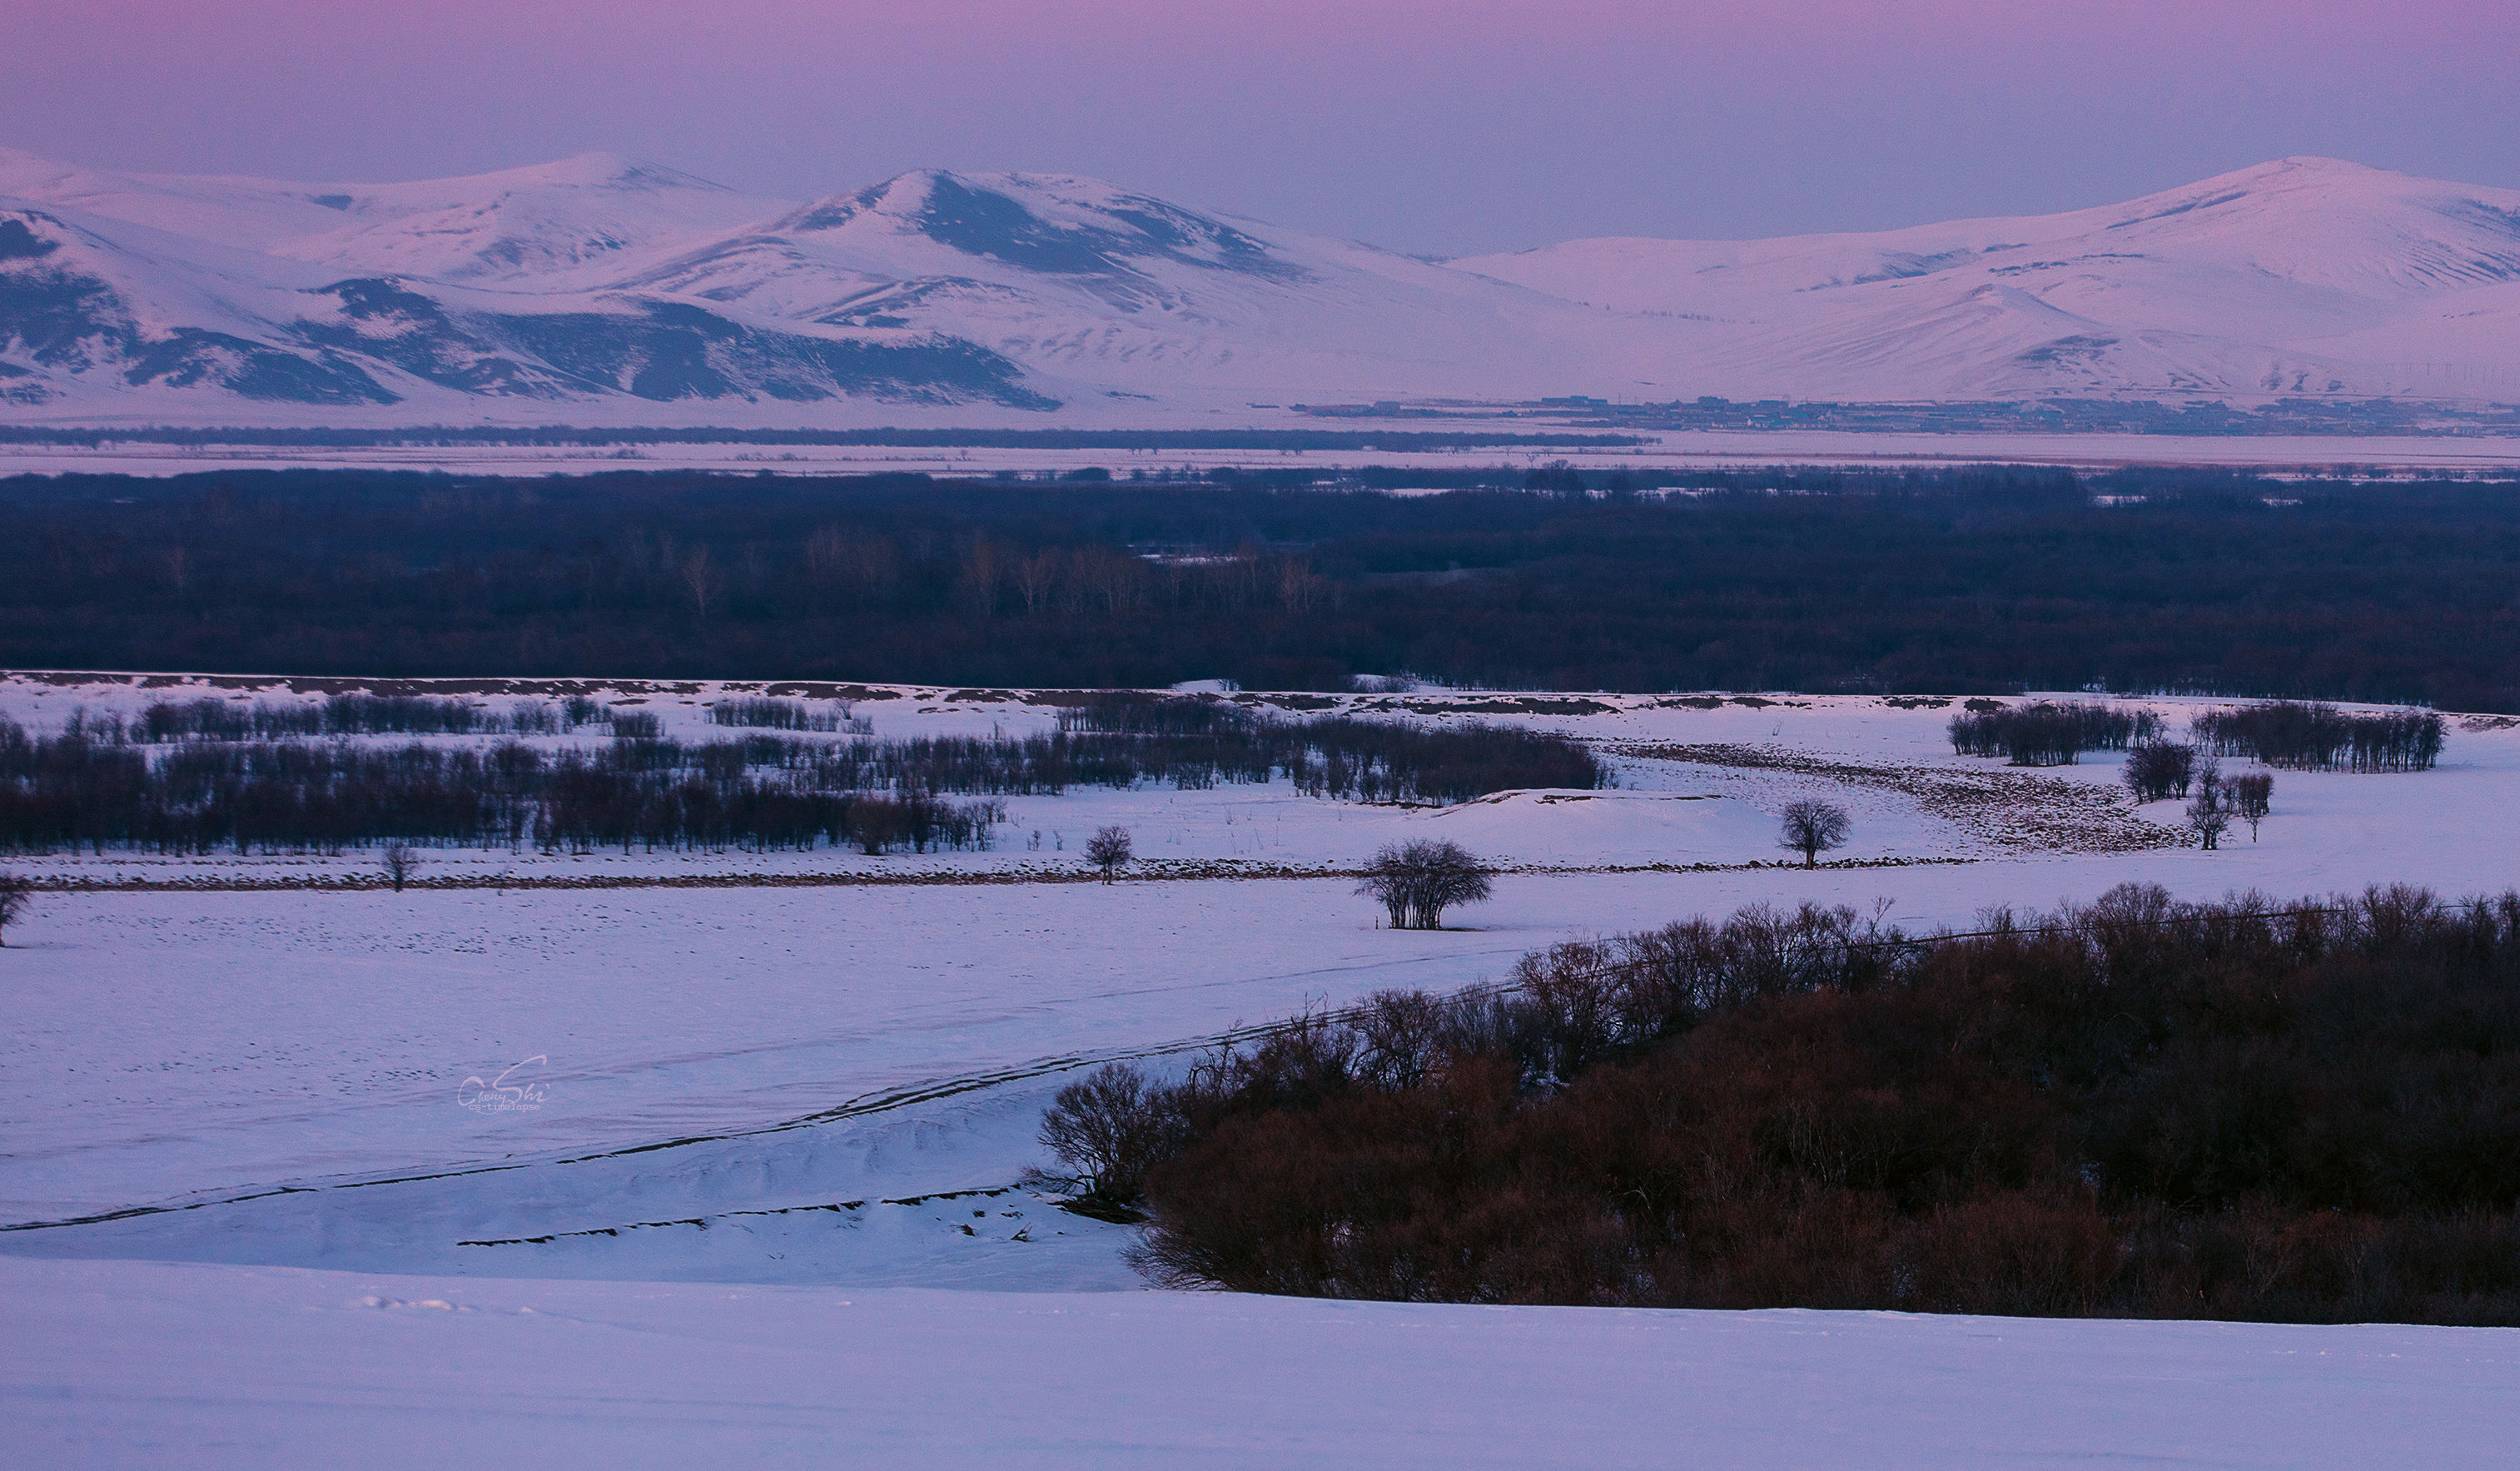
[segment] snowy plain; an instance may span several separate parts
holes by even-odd
[[[1621,783],[1604,793],[1521,793],[1434,811],[1335,804],[1273,785],[1013,798],[995,852],[922,856],[432,852],[409,892],[382,887],[372,857],[42,857],[10,866],[54,883],[1,950],[0,1314],[19,1342],[59,1344],[11,1369],[13,1460],[88,1437],[72,1464],[184,1463],[185,1446],[249,1448],[300,1426],[282,1464],[356,1434],[438,1446],[416,1426],[444,1410],[473,1439],[572,1462],[660,1463],[714,1425],[755,1459],[910,1452],[923,1463],[1275,1463],[1670,1460],[1676,1436],[1705,1464],[2010,1465],[2091,1451],[2190,1464],[2377,1464],[2391,1425],[2452,1465],[2510,1456],[2518,1336],[2490,1330],[2343,1329],[1423,1309],[1146,1295],[1119,1256],[1130,1235],[1016,1187],[1043,1103],[1083,1065],[1132,1055],[1168,1068],[1234,1031],[1391,987],[1492,983],[1526,950],[1755,904],[1844,903],[1914,928],[1968,927],[1988,906],[2039,909],[2141,879],[2200,898],[2250,887],[2287,898],[2405,880],[2460,896],[2513,885],[2520,721],[2454,716],[2441,768],[2408,777],[2278,773],[2273,819],[2214,854],[2170,844],[2168,805],[2138,812],[2116,791],[2112,757],[2029,775],[1951,753],[1942,726],[1959,706],[1847,697],[1523,696],[1425,691],[1337,701],[1389,719],[1519,721],[1594,741]],[[1451,835],[1504,867],[1497,897],[1432,933],[1381,930],[1351,870],[1384,841]],[[0,678],[0,713],[37,731],[160,698],[320,699],[316,682]],[[893,689],[855,699],[879,736],[1050,729],[1056,710],[1013,691]],[[1772,814],[1805,794],[1840,800],[1857,818],[1845,865],[1783,867]],[[697,682],[611,689],[687,739],[710,735],[709,702],[758,689]],[[1081,880],[1077,838],[1111,821],[1136,831],[1146,871],[1110,885]],[[1450,1438],[1490,1412],[1530,1428],[1469,1449]],[[253,1359],[150,1350],[148,1344],[270,1341]],[[363,1296],[478,1309],[348,1310]],[[2210,701],[2151,700],[2176,728]],[[1393,1377],[1372,1396],[1341,1365]]]
[[[1731,429],[1632,432],[1645,443],[1633,447],[1497,447],[1437,451],[1397,450],[1278,451],[712,445],[661,443],[568,446],[208,446],[112,440],[93,446],[0,443],[0,474],[114,474],[152,476],[292,468],[412,470],[489,474],[586,474],[707,470],[794,475],[914,473],[952,477],[1060,472],[1090,468],[1156,475],[1219,468],[1304,468],[1328,474],[1370,466],[1424,471],[1431,477],[1503,465],[1529,468],[1561,462],[1593,469],[1775,470],[1803,466],[1925,468],[1999,462],[2095,470],[2133,467],[2228,466],[2272,472],[2388,474],[2492,472],[2520,468],[2520,439],[2494,435],[2274,435],[2243,437],[2119,433],[1920,432]],[[1246,408],[1237,414],[1136,412],[1118,427],[1214,430],[1219,424],[1317,431],[1321,420]],[[1557,424],[1465,415],[1442,423],[1448,430],[1552,431]],[[1425,432],[1427,421],[1339,421],[1341,429]]]
[[[968,1467],[1657,1467],[2011,1471],[2088,1463],[2278,1471],[2514,1464],[2520,1334],[2486,1330],[2003,1319],[1858,1314],[1642,1312],[1341,1303],[1202,1294],[1039,1295],[591,1282],[491,1282],[143,1263],[0,1261],[14,1348],[0,1370],[0,1445],[20,1465],[434,1468],[476,1461],[558,1467],[685,1467],[698,1464]]]

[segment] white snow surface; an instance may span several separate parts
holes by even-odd
[[[0,1450],[18,1465],[434,1468],[495,1457],[501,1464],[625,1468],[734,1464],[957,1467],[1226,1468],[1834,1467],[1877,1471],[1996,1471],[2093,1462],[2228,1471],[2514,1464],[2520,1334],[2505,1330],[2037,1320],[1776,1312],[1738,1314],[1414,1306],[1180,1294],[1063,1296],[435,1278],[136,1263],[0,1262],[12,1350],[0,1371]]]
[[[105,173],[0,150],[0,273],[46,303],[0,325],[0,416],[21,422],[664,423],[830,425],[908,423],[936,412],[959,423],[1286,421],[1288,406],[1409,398],[1503,402],[1577,392],[1631,399],[1796,396],[1849,401],[2188,394],[2255,401],[2292,393],[2520,401],[2520,193],[2426,180],[2325,158],[2287,158],[2120,204],[2056,215],[1761,242],[1584,241],[1442,264],[1192,208],[1072,175],[921,171],[801,204],[742,195],[675,171],[601,154],[471,178],[378,186]]]
[[[10,866],[103,887],[42,894],[0,952],[0,1322],[12,1337],[0,1442],[19,1464],[309,1464],[362,1442],[361,1463],[419,1464],[459,1442],[573,1464],[908,1458],[923,1464],[1645,1463],[2011,1467],[2077,1455],[2198,1465],[2372,1465],[2510,1463],[2513,1334],[2495,1331],[1416,1308],[1148,1294],[1120,1258],[1130,1230],[1070,1215],[1017,1183],[1049,1094],[1099,1059],[1136,1057],[1163,1072],[1235,1030],[1387,989],[1495,982],[1529,949],[1758,903],[1880,905],[1910,928],[1970,927],[1989,905],[2036,909],[2141,879],[2198,898],[2250,887],[2282,897],[2416,881],[2455,897],[2513,884],[2508,816],[2520,794],[2520,721],[2457,717],[2439,770],[2392,777],[2282,773],[2258,842],[2111,851],[2041,824],[2083,792],[2104,836],[2144,832],[2104,756],[2031,776],[1950,755],[1939,707],[1851,696],[1519,696],[1425,691],[1337,701],[1389,719],[1519,721],[1598,741],[1621,780],[1613,791],[1515,793],[1431,812],[1317,801],[1277,786],[1088,791],[1014,800],[994,852],[918,856],[429,852],[411,891],[377,884],[374,858],[66,856]],[[1451,835],[1505,867],[1496,897],[1430,933],[1383,931],[1345,872],[1387,840]],[[39,730],[161,698],[319,699],[289,681],[0,676],[0,714]],[[883,736],[1047,728],[1054,715],[1019,692],[877,687],[854,703]],[[1780,867],[1774,812],[1815,794],[1854,812],[1853,867]],[[760,688],[698,681],[604,689],[699,738],[710,702]],[[1145,863],[1118,884],[1080,881],[1078,840],[1113,821],[1132,827]],[[1640,755],[1673,745],[1753,747],[1817,772]],[[2175,725],[2210,701],[2156,700]]]

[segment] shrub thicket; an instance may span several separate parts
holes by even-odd
[[[1826,909],[1740,915],[1528,957],[1509,991],[1386,994],[1348,1013],[1309,1016],[1136,1094],[1127,1116],[1098,1126],[1132,1142],[1149,1223],[1140,1264],[1161,1280],[1271,1292],[1402,1300],[1849,1309],[2275,1319],[2520,1323],[2520,893],[2468,908],[2401,888],[2334,904],[2176,903],[2158,888],[2129,886],[2035,924],[1999,915],[1988,933],[1915,940]]]

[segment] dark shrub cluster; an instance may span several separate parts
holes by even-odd
[[[1382,847],[1369,866],[1358,892],[1373,898],[1384,907],[1391,928],[1439,929],[1446,909],[1489,899],[1492,892],[1492,871],[1457,842],[1422,839]]]
[[[2020,706],[1955,715],[1948,728],[1956,754],[1986,757],[2006,756],[2014,766],[2071,765],[2084,750],[2121,750],[2158,735],[2160,718],[2149,710],[2129,711],[2094,701],[2038,702]]]
[[[2186,797],[2195,773],[2196,751],[2189,743],[2151,739],[2131,746],[2124,768],[2123,780],[2139,804]]]
[[[614,738],[596,749],[552,751],[512,740],[389,748],[260,734],[237,736],[189,705],[152,707],[194,715],[193,730],[78,718],[58,737],[35,737],[0,722],[0,853],[119,847],[193,854],[224,848],[329,852],[384,841],[499,846],[809,848],[825,842],[878,850],[986,847],[992,804],[947,804],[942,796],[1057,795],[1077,784],[1124,789],[1154,780],[1193,789],[1285,777],[1311,795],[1345,799],[1453,801],[1513,786],[1600,786],[1607,778],[1586,747],[1561,737],[1487,726],[1429,731],[1362,720],[1285,721],[1185,703],[1209,730],[1142,734],[1083,728],[1027,736],[822,739],[763,733],[693,744],[659,737],[653,712],[603,710]],[[488,722],[533,718],[476,711],[461,699],[375,706],[354,695],[339,717],[454,723],[467,711]],[[335,720],[338,701],[300,711]],[[1114,723],[1148,725],[1157,717],[1124,713]]]
[[[1608,784],[1608,775],[1586,745],[1563,736],[1479,722],[1442,728],[1341,716],[1297,720],[1267,717],[1234,705],[1126,691],[1068,696],[1080,702],[1060,709],[1060,734],[1087,761],[1133,763],[1148,778],[1194,789],[1225,781],[1262,781],[1282,773],[1308,794],[1348,800],[1451,803],[1514,788],[1595,789]]]
[[[0,723],[0,852],[135,849],[170,854],[341,851],[392,842],[591,852],[598,847],[795,849],[847,844],[875,851],[985,848],[1004,810],[994,802],[951,803],[917,785],[885,786],[855,780],[874,764],[820,761],[829,748],[770,736],[698,745],[627,737],[594,749],[552,752],[511,740],[489,745],[384,745],[296,741],[112,745],[74,735],[32,738]]]
[[[722,699],[709,708],[710,721],[719,727],[789,730],[831,733],[848,730],[852,712],[845,702],[833,709],[819,709],[792,699],[753,697]]]
[[[2198,743],[2216,755],[2244,757],[2276,767],[2297,770],[2349,770],[2360,773],[2422,772],[2433,768],[2445,744],[2445,723],[2438,711],[2399,710],[2366,715],[2347,713],[2325,703],[2268,701],[2229,711],[2207,711],[2192,718],[2191,729]]]
[[[1509,989],[1444,998],[1396,992],[1349,1012],[1310,1016],[1136,1093],[1102,1126],[1135,1150],[1112,1181],[1143,1180],[1141,1265],[1161,1280],[1280,1293],[1430,1301],[1868,1309],[2054,1315],[2520,1324],[2520,893],[2465,907],[2401,888],[2335,903],[2179,903],[2157,888],[2126,886],[2089,906],[1966,936],[1907,938],[1840,911],[1762,912],[1529,957]]]
[[[199,697],[188,701],[154,701],[127,725],[114,715],[81,711],[70,733],[112,744],[124,740],[154,743],[181,740],[237,741],[296,739],[319,736],[397,735],[517,735],[564,734],[582,725],[610,719],[609,710],[582,696],[560,703],[519,700],[503,709],[447,696],[387,696],[348,693],[330,696],[320,705]]]

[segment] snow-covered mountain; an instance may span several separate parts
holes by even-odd
[[[1389,398],[1799,396],[1854,400],[2103,394],[2392,393],[2520,399],[2520,193],[2447,185],[2322,159],[2287,159],[2121,205],[2076,213],[1755,243],[1599,240],[1441,264],[1204,212],[1078,177],[921,171],[806,204],[745,196],[668,170],[598,154],[474,178],[378,186],[96,173],[0,150],[0,411],[19,421],[853,423],[919,418],[1037,423]]]
[[[2190,392],[2224,395],[2333,393],[2520,399],[2520,192],[2440,183],[2332,159],[2302,157],[2268,163],[2120,204],[2049,216],[1970,220],[1883,233],[1724,243],[1603,238],[1453,262],[1458,267],[1623,314],[1674,314],[1718,325],[1722,341],[1698,371],[1740,389],[1847,400]]]

